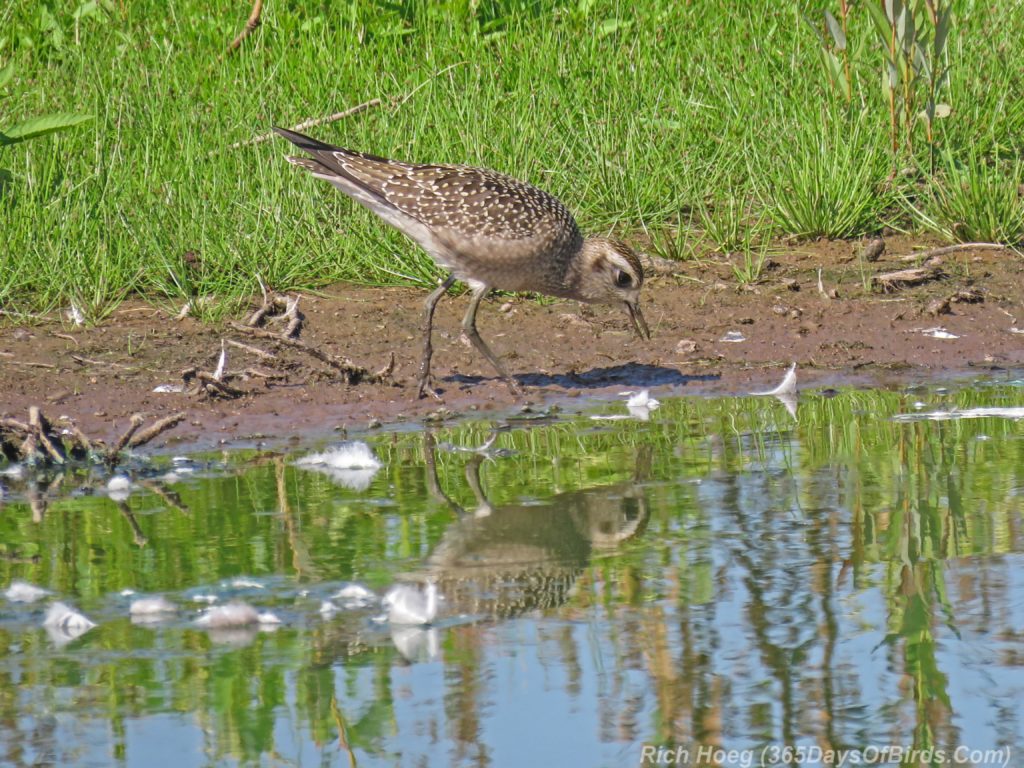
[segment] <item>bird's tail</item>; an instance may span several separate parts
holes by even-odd
[[[283,128],[274,126],[273,131],[287,139],[296,146],[308,152],[325,151],[329,151],[337,149],[331,145],[324,143],[298,132]]]

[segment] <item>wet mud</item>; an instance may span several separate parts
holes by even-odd
[[[740,286],[728,257],[713,255],[681,265],[679,275],[651,277],[644,290],[644,312],[654,337],[649,342],[635,338],[624,310],[498,294],[481,306],[479,330],[526,391],[518,399],[459,333],[467,296],[451,295],[440,303],[435,319],[434,370],[441,400],[415,397],[422,338],[422,303],[427,290],[338,285],[300,296],[303,343],[373,372],[396,360],[389,378],[381,383],[344,384],[327,366],[292,361],[274,370],[280,377],[240,376],[233,385],[245,393],[232,399],[209,393],[153,392],[161,384],[181,384],[183,370],[215,370],[224,338],[271,352],[274,344],[242,335],[230,325],[175,318],[174,310],[137,302],[125,303],[100,323],[77,326],[65,317],[13,322],[10,315],[0,329],[0,415],[21,416],[34,404],[51,416],[68,415],[89,435],[107,439],[122,432],[132,413],[143,412],[154,418],[184,410],[188,417],[167,438],[197,446],[323,435],[401,421],[556,404],[583,407],[588,400],[613,398],[624,389],[648,388],[668,395],[741,394],[771,386],[791,362],[799,364],[800,388],[905,383],[947,376],[1012,370],[1024,364],[1024,261],[1011,250],[965,249],[923,262],[913,255],[940,244],[891,237],[877,262],[858,255],[864,244],[857,241],[800,243],[773,251],[757,283]],[[268,358],[229,344],[226,370],[268,369]],[[920,282],[878,281],[874,277],[923,266]]]

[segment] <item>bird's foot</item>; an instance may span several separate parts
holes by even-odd
[[[418,386],[418,398],[423,399],[428,395],[440,402],[442,399],[441,395],[431,384],[432,377],[428,374],[424,374],[420,379]]]

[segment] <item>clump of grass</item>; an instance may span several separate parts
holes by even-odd
[[[858,120],[850,125],[815,125],[805,129],[783,143],[767,158],[763,156],[753,164],[751,174],[758,179],[760,196],[766,213],[782,231],[796,236],[840,238],[857,236],[880,229],[884,213],[896,200],[886,181],[888,162],[883,145],[864,136],[865,129]]]
[[[906,203],[921,225],[954,242],[989,242],[1019,245],[1024,239],[1024,201],[1021,197],[1021,186],[1024,181],[1024,168],[1018,158],[1012,162],[988,158],[972,152],[964,162],[958,163],[946,155],[943,171],[929,183],[918,201]]]
[[[748,243],[737,253],[731,254],[730,266],[739,286],[744,287],[757,283],[761,278],[767,259],[769,251],[768,244],[764,242],[756,246]]]

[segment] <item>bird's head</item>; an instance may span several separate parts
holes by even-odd
[[[580,300],[591,303],[623,305],[629,315],[635,330],[641,338],[650,338],[650,333],[639,307],[640,292],[643,284],[643,268],[635,252],[621,241],[600,237],[585,239],[578,260],[578,268],[576,276],[576,291]]]

